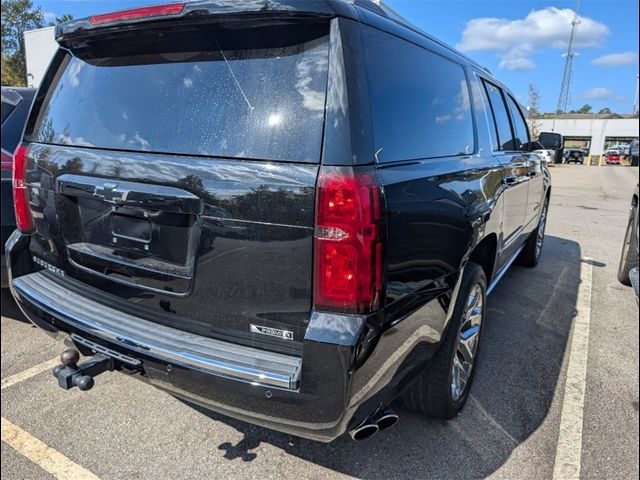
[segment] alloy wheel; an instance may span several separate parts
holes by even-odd
[[[546,225],[547,216],[548,208],[548,203],[546,200],[541,214],[541,215],[537,233],[536,244],[536,257],[539,257],[541,252],[544,241]]]
[[[451,396],[454,401],[458,401],[463,395],[470,380],[479,342],[484,310],[484,303],[482,287],[477,283],[472,288],[466,302],[462,320],[456,337],[454,354],[451,375]]]

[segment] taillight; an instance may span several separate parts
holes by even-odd
[[[163,16],[173,14],[179,14],[185,6],[184,2],[177,3],[138,8],[103,14],[90,17],[90,24],[96,24],[109,23],[118,21],[136,19],[147,17]]]
[[[315,251],[314,272],[314,307],[319,310],[336,310],[351,313],[365,313],[375,310],[380,304],[382,281],[382,249],[380,195],[379,188],[369,173],[356,173],[352,168],[323,167],[318,178],[316,197]]]
[[[26,175],[27,167],[27,154],[28,150],[26,145],[21,144],[16,149],[13,156],[13,191],[14,205],[16,221],[16,225],[19,230],[24,233],[31,233],[34,229],[34,224],[28,200],[28,195]]]

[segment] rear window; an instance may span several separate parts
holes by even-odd
[[[261,28],[224,30],[215,26],[194,27],[188,32],[175,33],[169,29],[121,39],[116,43],[94,44],[67,54],[53,82],[35,125],[32,140],[36,142],[127,150],[272,160],[318,162],[320,158],[328,69],[328,24],[272,26]]]

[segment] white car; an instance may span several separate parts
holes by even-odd
[[[532,152],[540,156],[544,162],[548,165],[553,165],[554,163],[555,151],[550,149],[539,149]]]

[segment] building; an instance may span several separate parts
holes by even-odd
[[[547,118],[529,119],[531,131],[542,132],[553,132],[563,134],[565,142],[565,147],[580,147],[587,148],[591,156],[598,156],[603,154],[605,150],[612,146],[622,144],[628,144],[639,135],[639,120],[637,115],[599,114],[562,114]]]
[[[27,86],[37,88],[40,84],[43,77],[58,47],[55,37],[55,27],[52,26],[24,32],[25,48],[25,53],[27,77]]]

